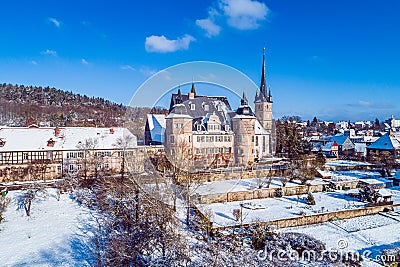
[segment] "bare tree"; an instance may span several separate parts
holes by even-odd
[[[35,182],[23,188],[21,194],[18,199],[18,208],[20,209],[24,209],[26,213],[27,217],[31,215],[31,207],[33,202],[37,197],[46,198],[47,198],[48,194],[46,190],[45,185]]]

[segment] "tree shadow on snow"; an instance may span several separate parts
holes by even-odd
[[[33,266],[31,265],[41,266],[94,266],[96,262],[94,254],[93,244],[91,242],[90,233],[96,229],[89,223],[86,222],[81,224],[77,233],[67,237],[62,242],[56,243],[46,249],[42,249],[35,254],[21,262],[17,263],[12,266]]]

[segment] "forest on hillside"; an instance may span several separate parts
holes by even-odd
[[[14,85],[4,83],[0,85],[0,125],[9,126],[28,126],[34,124],[45,127],[81,126],[92,127],[128,127],[139,139],[143,139],[146,116],[149,112],[158,113],[163,113],[167,111],[161,108],[139,107],[128,107],[121,104],[114,103],[101,97],[92,97],[54,88],[37,86]]]

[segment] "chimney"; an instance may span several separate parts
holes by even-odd
[[[110,128],[110,134],[114,134],[114,129],[112,128]]]

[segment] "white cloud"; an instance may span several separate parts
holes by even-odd
[[[57,56],[57,52],[53,50],[45,49],[47,50],[41,51],[42,56],[43,55],[46,55]]]
[[[30,62],[32,65],[37,65],[37,62],[33,60]]]
[[[81,61],[82,64],[84,65],[88,65],[89,63],[86,59],[82,58]]]
[[[137,70],[133,67],[129,65],[125,65],[121,66],[122,71],[123,70],[128,70],[135,71]]]
[[[221,31],[221,27],[215,24],[213,20],[210,18],[206,18],[208,19],[204,19],[196,20],[196,25],[206,31],[206,35],[207,37],[211,37],[219,35],[220,31]]]
[[[48,21],[58,28],[60,27],[62,23],[60,23],[62,22],[56,19],[57,18],[50,17],[49,16]]]
[[[190,47],[189,46],[192,41],[196,41],[194,37],[186,34],[182,37],[175,40],[171,40],[167,39],[164,35],[158,36],[153,35],[148,37],[146,37],[145,44],[145,48],[147,52],[156,52],[163,53],[174,52],[180,50],[186,50]]]
[[[219,0],[219,7],[227,18],[228,24],[233,27],[242,30],[246,30],[255,29],[259,27],[261,21],[265,20],[269,10],[267,6],[263,3],[257,1],[247,0]]]
[[[142,66],[139,70],[143,75],[147,76],[151,76],[157,72],[157,70],[146,66]]]

